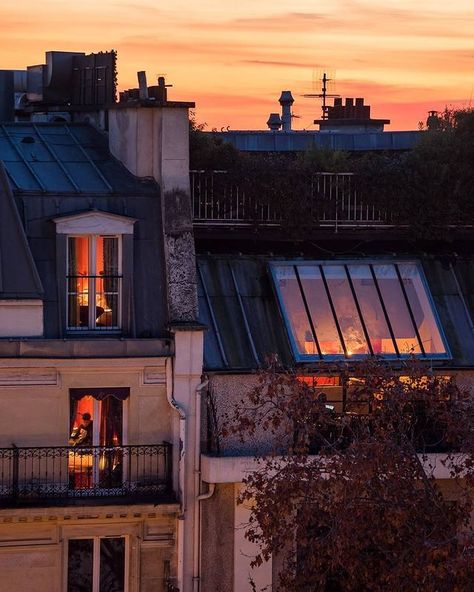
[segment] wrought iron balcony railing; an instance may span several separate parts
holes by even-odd
[[[87,499],[114,498],[158,502],[172,499],[172,446],[168,442],[157,445],[69,447],[22,447],[0,448],[0,507],[19,505],[43,506],[52,505],[66,505]]]
[[[286,218],[280,204],[263,199],[257,193],[244,192],[237,182],[232,181],[226,171],[191,171],[190,176],[194,223],[199,225],[256,224],[279,224]],[[358,194],[355,186],[353,173],[316,173],[307,180],[311,195],[309,207],[313,221],[319,225],[333,228],[381,225],[391,225],[388,214],[375,206],[364,202]]]

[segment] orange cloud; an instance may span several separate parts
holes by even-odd
[[[151,83],[158,72],[174,85],[170,97],[197,101],[197,118],[213,127],[264,128],[270,111],[279,110],[278,99],[281,89],[291,89],[295,98],[294,112],[302,116],[293,123],[299,128],[309,127],[320,114],[320,102],[300,97],[305,93],[319,91],[320,82],[313,83],[313,71],[327,68],[336,73],[336,91],[345,96],[364,96],[374,115],[393,119],[391,129],[413,129],[429,108],[442,108],[446,104],[463,104],[473,93],[474,27],[474,8],[471,0],[442,3],[437,0],[425,0],[421,5],[408,0],[318,0],[278,0],[239,0],[238,4],[211,0],[175,0],[168,5],[151,0],[83,0],[79,3],[60,0],[43,0],[40,11],[33,0],[24,0],[20,3],[1,6],[0,68],[23,68],[30,64],[43,63],[46,50],[98,51],[113,48],[118,50],[119,88],[136,87],[136,71],[146,69]]]

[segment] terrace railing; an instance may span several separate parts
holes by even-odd
[[[238,182],[232,181],[226,171],[199,171],[193,170],[190,177],[194,223],[199,225],[254,224],[279,225],[284,221],[285,215],[280,205],[260,198],[257,191],[251,193],[243,191]],[[308,178],[311,192],[310,206],[311,216],[315,224],[336,228],[346,226],[350,227],[380,225],[390,225],[389,216],[374,205],[370,205],[361,200],[355,187],[353,173],[317,173]]]
[[[172,446],[168,442],[156,445],[72,447],[68,446],[40,447],[22,447],[0,448],[0,508],[15,505],[66,505],[83,499],[116,498],[131,498],[135,501],[146,500],[155,502],[172,498]]]

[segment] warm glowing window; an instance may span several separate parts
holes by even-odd
[[[87,235],[89,236],[68,236],[67,312],[67,325],[69,330],[119,330],[121,323],[121,296],[120,237],[114,236]]]
[[[82,389],[70,389],[70,408],[69,445],[71,449],[69,453],[69,486],[71,490],[94,489],[108,489],[121,487],[125,475],[124,458],[122,447],[124,438],[124,406],[129,394],[128,388]]]
[[[449,353],[420,266],[414,262],[361,262],[353,263],[303,262],[299,263],[273,263],[271,267],[279,299],[285,318],[293,348],[297,359],[335,359],[339,357],[354,358],[370,355],[398,358],[409,355],[432,358],[437,357],[448,357]]]

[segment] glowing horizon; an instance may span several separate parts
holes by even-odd
[[[428,109],[441,110],[446,106],[466,107],[471,105],[474,82],[474,9],[471,0],[459,0],[452,6],[442,6],[434,0],[423,0],[415,5],[406,0],[299,0],[274,2],[241,0],[238,4],[206,0],[196,3],[175,0],[172,7],[162,7],[152,0],[103,0],[99,5],[96,1],[44,0],[40,8],[30,0],[24,0],[23,4],[0,7],[2,38],[0,42],[0,69],[25,69],[27,65],[44,62],[44,52],[52,50],[93,52],[115,48],[118,52],[119,90],[137,86],[136,71],[146,69],[150,85],[160,73],[174,86],[169,93],[170,99],[196,101],[196,119],[212,128],[265,129],[269,113],[280,110],[278,100],[281,90],[291,90],[295,99],[293,112],[300,117],[294,120],[294,129],[314,129],[313,120],[320,117],[320,100],[302,98],[303,93],[320,93],[319,78],[325,70],[336,80],[328,90],[344,97],[363,97],[372,108],[372,117],[392,119],[388,130],[416,129],[419,121],[425,121]]]

